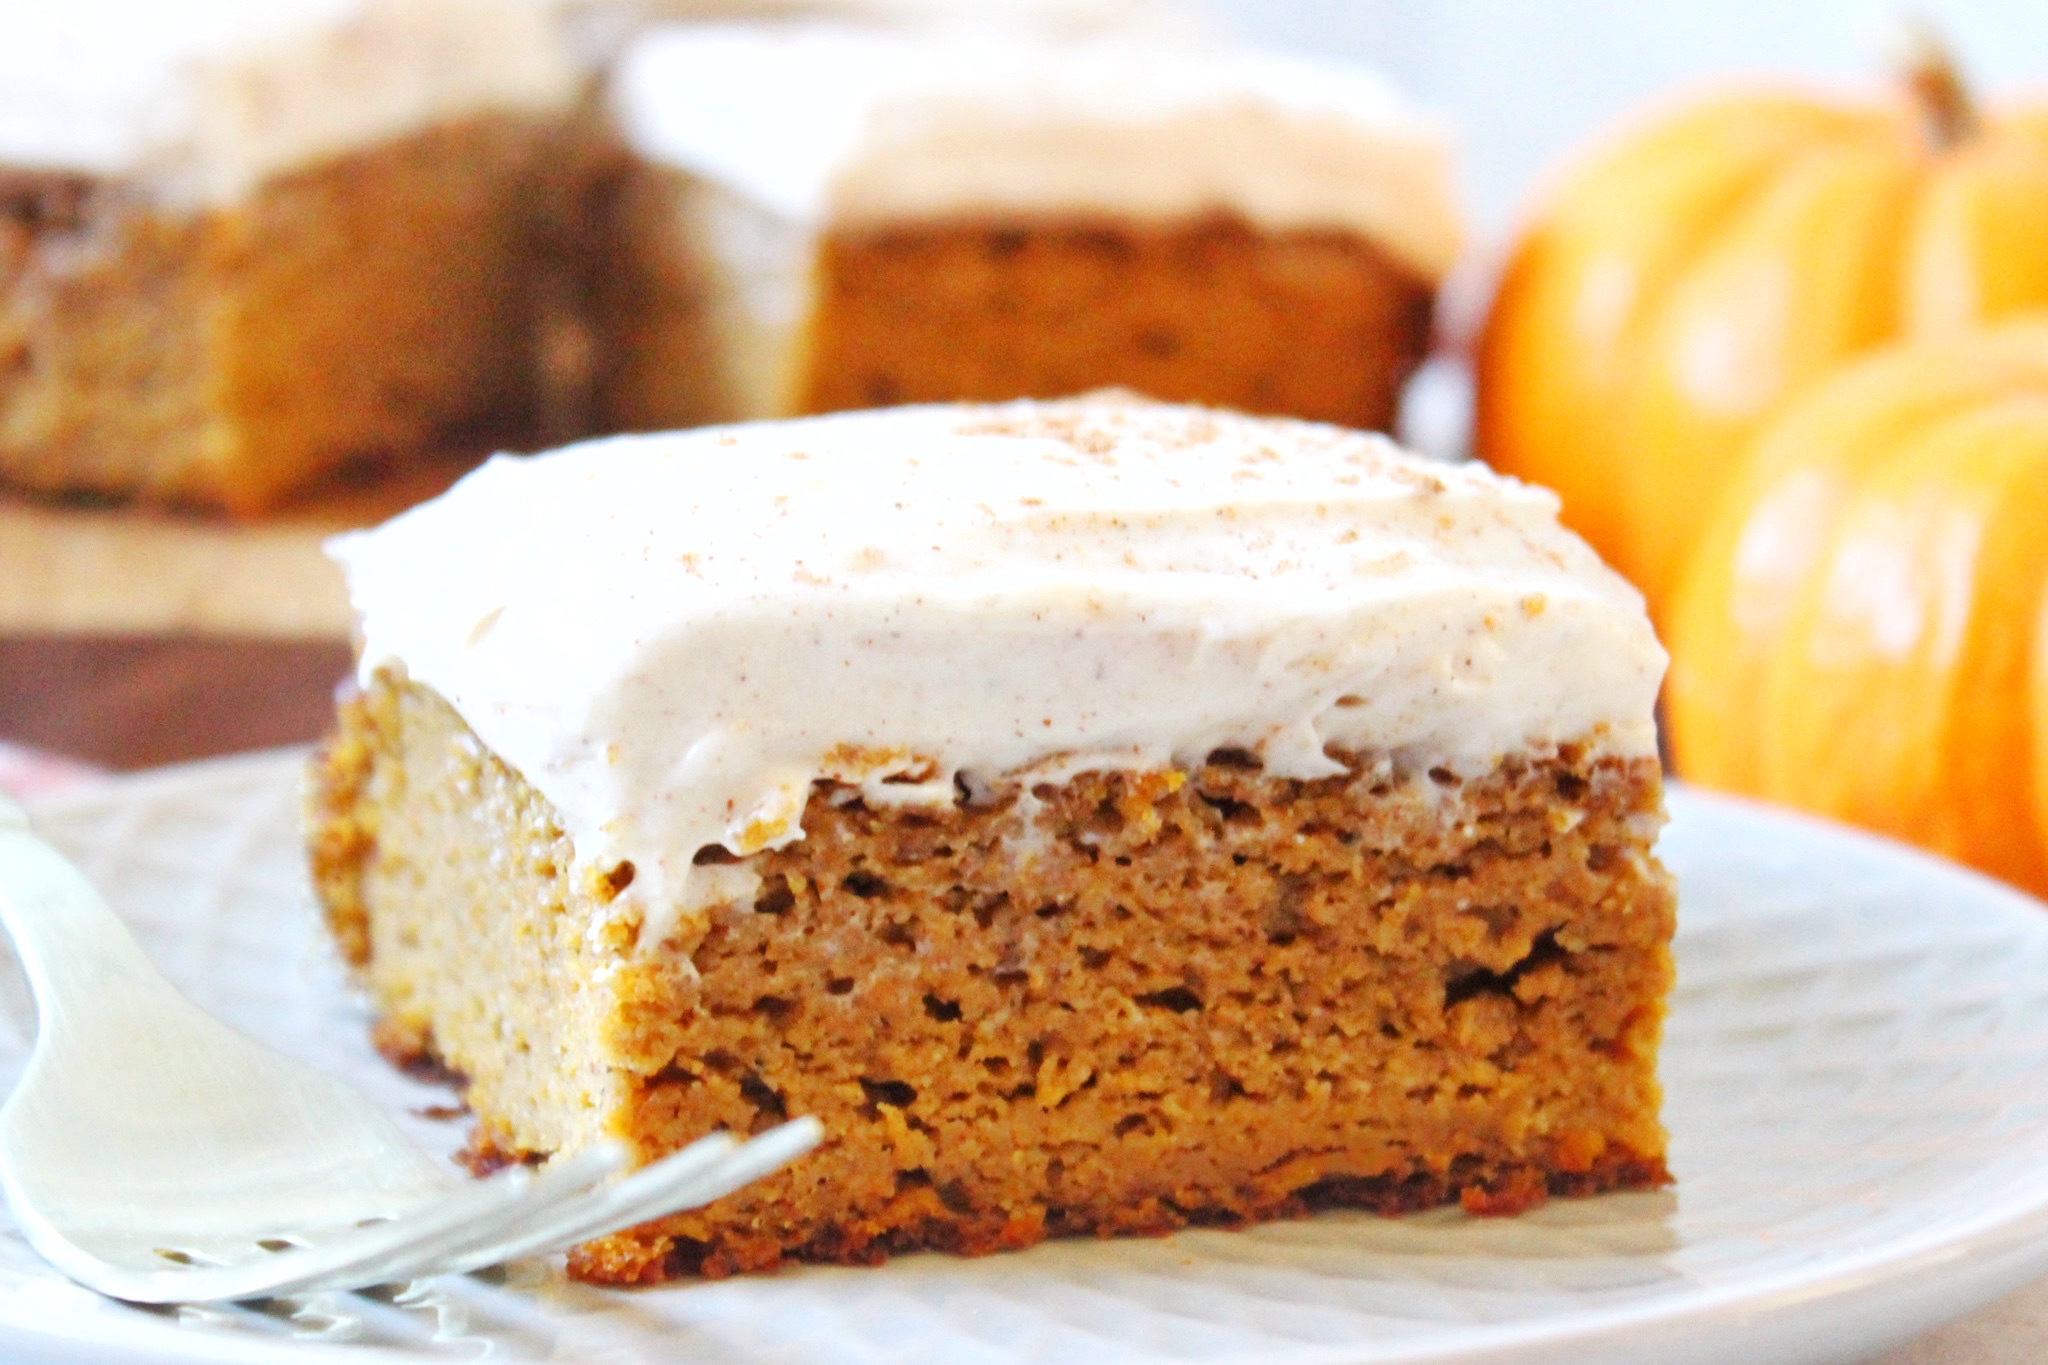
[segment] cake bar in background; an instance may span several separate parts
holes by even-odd
[[[634,163],[612,206],[610,261],[600,282],[598,425],[640,430],[920,401],[1059,396],[1115,384],[1160,397],[1372,427],[1389,425],[1400,386],[1425,350],[1436,283],[1457,250],[1458,226],[1444,137],[1363,70],[1218,46],[1103,35],[1070,42],[962,29],[915,32],[827,25],[675,25],[645,34],[621,56],[609,99]]]
[[[990,3],[942,13],[923,3],[837,6],[868,23],[668,23],[632,37],[638,8],[472,0],[210,0],[169,9],[128,0],[81,0],[0,20],[0,485],[258,513],[319,488],[338,471],[384,467],[452,449],[529,448],[583,434],[935,400],[1056,396],[1118,385],[1161,397],[1380,428],[1427,343],[1434,289],[1459,240],[1443,138],[1364,71],[1204,41],[1165,4]]]
[[[547,214],[537,182],[575,95],[575,79],[552,26],[537,8],[511,0],[66,0],[8,8],[0,41],[0,482],[51,492],[84,492],[250,511],[267,508],[344,465],[396,461],[436,447],[523,439],[534,406]]]

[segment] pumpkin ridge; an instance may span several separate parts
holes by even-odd
[[[2048,320],[2035,318],[1958,338],[1894,344],[1843,369],[1766,421],[1715,510],[1676,601],[1665,715],[1681,776],[1794,805],[1912,840],[2032,890],[2048,894],[2048,518]]]
[[[1783,146],[1751,168],[1732,188],[1722,201],[1709,210],[1677,252],[1663,277],[1646,288],[1626,330],[1631,346],[1630,368],[1638,371],[1647,360],[1641,345],[1650,336],[1655,320],[1687,275],[1713,250],[1720,235],[1772,192],[1783,177],[1794,173],[1803,165],[1836,154],[1841,144],[1855,140],[1847,131],[1818,135],[1827,139],[1821,146]]]
[[[1585,227],[1570,200],[1576,195],[1605,196],[1614,165],[1584,165],[1562,186],[1567,205],[1525,237],[1504,270],[1495,306],[1477,345],[1478,390],[1474,443],[1480,458],[1496,469],[1560,492],[1565,523],[1589,539],[1607,561],[1620,567],[1619,513],[1603,510],[1603,485],[1619,475],[1611,466],[1629,443],[1626,421],[1606,419],[1614,450],[1561,453],[1556,433],[1543,442],[1530,440],[1527,415],[1503,407],[1508,384],[1500,374],[1528,366],[1529,322],[1502,306],[1554,238],[1569,238]],[[1717,154],[1741,163],[1699,194],[1686,196],[1692,210],[1681,235],[1650,277],[1637,283],[1624,320],[1612,333],[1610,350],[1619,373],[1601,388],[1624,394],[1639,385],[1645,342],[1675,288],[1711,248],[1723,228],[1765,194],[1791,166],[1816,153],[1871,134],[1871,124],[1853,112],[1785,90],[1768,88],[1740,93],[1812,120],[1792,129],[1770,127],[1736,104],[1737,91],[1691,112],[1694,119],[1735,124],[1735,130],[1718,139]],[[1605,151],[1609,162],[1626,165],[1663,140],[1694,128],[1687,126],[1644,130]],[[1598,477],[1571,477],[1589,464],[1601,469]]]
[[[1673,657],[1666,685],[1666,710],[1677,771],[1684,777],[1717,788],[1760,795],[1766,790],[1758,764],[1763,741],[1733,745],[1725,737],[1735,726],[1760,735],[1764,697],[1760,659],[1782,645],[1796,604],[1778,584],[1756,586],[1745,594],[1737,563],[1752,532],[1754,509],[1785,494],[1786,483],[1805,474],[1827,478],[1826,504],[1803,503],[1801,518],[1812,536],[1800,566],[1782,565],[1782,575],[1803,579],[1823,557],[1848,495],[1846,487],[1865,469],[1879,466],[1984,398],[1975,388],[1945,393],[1937,405],[1912,410],[1878,434],[1860,433],[1859,456],[1837,455],[1824,475],[1811,469],[1817,458],[1810,451],[1797,463],[1763,469],[1765,457],[1793,442],[1757,442],[1745,462],[1753,467],[1731,479],[1718,496],[1675,597],[1668,639]],[[1704,618],[1718,606],[1751,618],[1731,625]],[[1763,607],[1772,619],[1758,623],[1754,608]]]
[[[2010,763],[2029,737],[2017,721],[2025,706],[2029,649],[2005,604],[2008,595],[2036,599],[2048,577],[2048,537],[2036,529],[2033,508],[2048,499],[2048,395],[2024,392],[1999,396],[1932,426],[1866,471],[1835,527],[1766,685],[1766,796],[1902,836],[2026,886],[2043,886],[2043,866],[2030,784],[2011,781]]]
[[[2048,252],[2042,249],[2040,224],[2048,222],[2048,144],[2022,137],[1987,134],[1956,148],[1935,162],[1922,182],[1898,276],[1901,334],[1914,337],[1951,335],[2015,313],[2048,306]]]
[[[1896,332],[1896,302],[1888,278],[1902,244],[1914,174],[1896,142],[1873,127],[1855,136],[1808,147],[1729,222],[1682,276],[1678,273],[1635,354],[1629,402],[1617,420],[1628,444],[1642,455],[1621,472],[1634,485],[1628,500],[1634,512],[1613,558],[1644,593],[1660,630],[1668,626],[1676,581],[1701,529],[1700,517],[1737,466],[1750,434],[1806,383]],[[1767,317],[1777,318],[1775,336],[1758,331]]]

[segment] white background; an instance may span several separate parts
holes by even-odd
[[[1950,0],[1946,3],[1863,0],[1201,0],[1232,29],[1262,44],[1361,59],[1384,70],[1402,90],[1443,114],[1457,132],[1465,201],[1480,249],[1499,238],[1540,172],[1565,151],[1628,110],[1717,77],[1778,73],[1818,79],[1843,88],[1872,88],[1885,74],[1902,15],[1915,13],[1948,39],[1967,76],[1986,93],[2037,88],[2048,101],[2048,0]]]

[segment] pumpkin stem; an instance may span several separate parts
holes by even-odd
[[[1974,134],[1980,125],[1979,111],[1946,44],[1925,19],[1908,18],[1902,28],[1899,63],[1904,84],[1928,146],[1937,153],[1950,150]]]

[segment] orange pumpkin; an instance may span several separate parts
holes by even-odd
[[[2048,894],[2048,569],[2048,318],[1954,339],[1898,345],[1853,365],[1796,400],[1766,426],[1702,534],[1670,612],[1666,716],[1679,772],[1690,780],[1794,805],[1904,838]]]
[[[1497,468],[1558,490],[1569,522],[1644,590],[1659,621],[1700,521],[1755,428],[1790,394],[1853,354],[1894,337],[1947,334],[2048,300],[2048,109],[1978,114],[1932,48],[1915,60],[1905,89],[1889,99],[1857,102],[1783,91],[1739,91],[1704,100],[1663,116],[1586,161],[1559,185],[1512,255],[1478,348],[1478,453]]]

